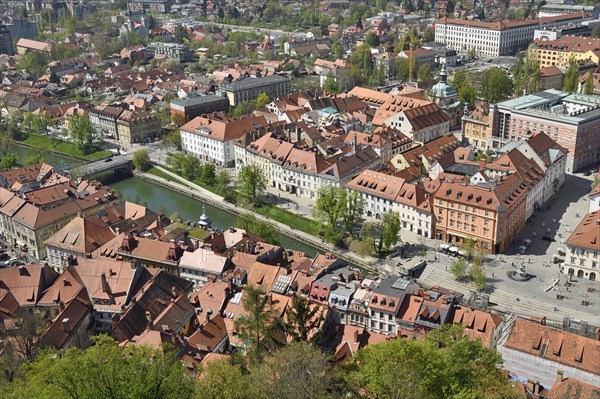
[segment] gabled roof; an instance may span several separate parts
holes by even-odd
[[[537,357],[542,357],[546,360],[569,366],[596,375],[600,375],[600,341],[550,327],[533,321],[517,318],[505,343],[504,347]]]
[[[4,268],[0,269],[0,289],[4,288],[10,291],[17,301],[20,307],[35,305],[42,296],[44,291],[54,283],[59,274],[45,264],[30,264],[14,267]]]
[[[569,245],[595,250],[600,250],[600,210],[597,210],[586,215],[575,229],[566,242]]]
[[[81,254],[91,253],[115,237],[114,233],[110,229],[107,225],[96,224],[94,220],[77,216],[59,231],[45,241],[45,245],[63,249]]]
[[[77,334],[81,324],[91,314],[91,305],[85,288],[82,288],[77,295],[71,302],[67,304],[63,311],[59,313],[50,326],[40,338],[41,346],[52,346],[61,349],[65,347],[65,345],[69,343],[68,340],[72,335]]]

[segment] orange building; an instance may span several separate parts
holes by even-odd
[[[433,209],[436,220],[436,238],[460,245],[466,239],[474,239],[478,247],[485,251],[493,253],[502,253],[517,236],[525,224],[527,192],[527,185],[515,174],[510,174],[496,181],[478,185],[468,186],[462,183],[453,183],[443,182],[434,195]]]

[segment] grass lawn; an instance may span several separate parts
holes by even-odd
[[[78,158],[92,161],[107,157],[112,155],[109,151],[101,150],[85,155],[78,149],[75,143],[54,139],[48,136],[30,133],[26,139],[19,142],[36,147],[40,147],[48,150]]]
[[[271,205],[264,205],[260,207],[250,208],[255,212],[269,218],[277,221],[314,236],[318,236],[320,228],[317,222],[302,216],[293,213],[287,210]]]
[[[170,175],[167,174],[155,167],[152,167],[145,172],[172,182],[176,182],[181,183],[170,176]]]

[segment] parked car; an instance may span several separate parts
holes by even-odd
[[[526,239],[524,240],[522,245],[526,247],[529,247],[530,246],[532,242],[531,239]]]
[[[584,172],[584,176],[591,176],[592,172],[591,170],[587,170]]]
[[[2,261],[6,260],[10,258],[10,255],[7,253],[5,252],[0,254],[0,261]]]
[[[24,262],[16,258],[12,258],[5,262],[7,266],[20,266],[25,264]]]
[[[526,252],[527,248],[525,245],[521,245],[520,247],[519,245],[518,252],[520,254],[524,254]]]
[[[554,242],[555,240],[554,238],[550,236],[544,235],[542,238],[543,240],[551,242]]]

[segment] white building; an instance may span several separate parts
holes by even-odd
[[[435,41],[443,44],[450,49],[467,52],[471,50],[482,56],[495,57],[509,55],[513,55],[518,51],[525,50],[532,41],[534,36],[534,30],[542,28],[551,29],[579,23],[590,19],[589,14],[576,13],[521,21],[506,21],[486,22],[444,18],[435,22]]]
[[[364,201],[363,216],[371,218],[380,219],[388,211],[398,212],[403,230],[410,231],[428,238],[433,237],[434,225],[434,219],[428,194],[421,186],[407,183],[405,179],[370,170],[365,170],[346,185],[349,190],[355,190],[360,193]]]
[[[578,278],[594,281],[600,281],[598,273],[600,268],[600,209],[586,215],[573,232],[566,242],[568,249],[566,252],[565,262],[561,268],[563,273],[575,276]]]
[[[193,154],[203,161],[209,161],[221,166],[232,166],[235,160],[234,142],[239,139],[246,133],[267,128],[268,123],[263,116],[253,116],[237,118],[227,118],[212,114],[213,115],[197,117],[180,128],[181,136],[181,144],[183,152]]]
[[[203,248],[199,248],[192,252],[184,252],[178,264],[179,276],[195,283],[195,288],[201,287],[209,281],[219,280],[222,276],[223,272],[228,268],[230,262],[227,257],[216,254],[210,250]]]

